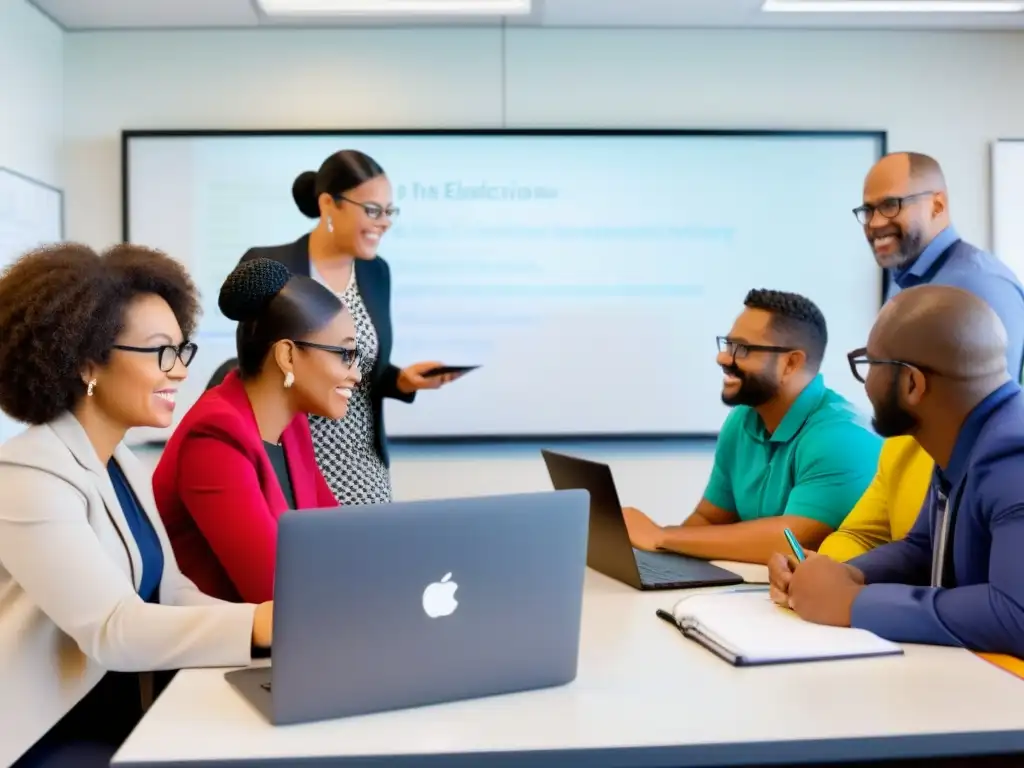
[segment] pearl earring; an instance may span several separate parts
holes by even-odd
[[[327,231],[332,234],[334,230],[333,224],[333,222],[330,216],[329,215],[326,220]]]
[[[295,379],[293,372],[290,371],[286,373],[284,380],[284,388],[290,388],[293,386]]]
[[[97,383],[97,379],[93,379],[88,382],[87,389],[87,396],[91,398],[94,394],[94,390]]]

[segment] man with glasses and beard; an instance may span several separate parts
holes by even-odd
[[[985,300],[999,316],[1008,334],[1006,361],[1011,377],[1019,379],[1024,351],[1024,295],[1019,280],[1008,267],[992,255],[962,241],[950,222],[946,185],[941,168],[933,158],[917,153],[899,153],[886,156],[871,169],[864,183],[863,204],[854,210],[880,267],[887,270],[890,278],[890,298],[906,288],[928,284],[957,286]],[[927,490],[934,463],[912,438],[902,437],[886,441],[871,486],[836,533],[827,538],[818,552],[844,561],[906,535],[914,524]]]
[[[995,311],[983,300],[961,289],[944,286],[920,286],[903,291],[883,308],[869,336],[867,347],[849,354],[852,373],[863,382],[874,409],[874,426],[882,436],[912,435],[937,464],[922,512],[908,535],[843,564],[812,552],[803,563],[777,553],[769,561],[772,598],[810,622],[863,628],[893,641],[967,647],[971,650],[1024,657],[1024,505],[1024,398],[1020,387],[1007,373],[1005,359],[1007,334]]]
[[[720,431],[710,480],[695,511],[681,525],[661,527],[636,508],[624,507],[624,516],[633,546],[645,550],[668,550],[700,558],[762,563],[787,543],[783,531],[788,527],[804,547],[813,549],[842,522],[870,482],[876,468],[881,442],[850,403],[826,387],[819,371],[828,339],[824,316],[812,301],[796,294],[765,290],[752,290],[729,335],[718,339],[718,363],[725,374],[721,400],[733,408]]]

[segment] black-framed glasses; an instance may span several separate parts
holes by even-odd
[[[926,191],[899,197],[888,197],[875,204],[864,204],[852,210],[860,225],[868,225],[877,210],[885,219],[893,219],[902,211],[906,203],[911,202],[936,193],[933,191]]]
[[[358,206],[363,209],[369,219],[375,220],[379,219],[383,216],[392,219],[398,216],[401,209],[393,205],[385,206],[372,202],[362,202],[350,199],[342,195],[336,198]]]
[[[751,344],[730,339],[728,337],[718,336],[716,340],[719,352],[724,352],[732,357],[733,360],[746,358],[751,352],[782,353],[796,352],[796,348],[783,346]]]
[[[294,341],[294,345],[304,348],[315,349],[328,352],[337,355],[347,367],[351,368],[358,364],[361,358],[361,355],[358,349],[328,345],[305,341]]]
[[[194,359],[198,349],[198,344],[191,342],[185,342],[180,345],[163,345],[147,347],[142,347],[114,344],[113,349],[130,352],[156,354],[159,367],[162,372],[169,372],[173,370],[178,359],[187,368]]]
[[[848,353],[847,357],[851,372],[855,379],[864,384],[868,373],[872,365],[884,365],[900,367],[915,370],[928,374],[937,374],[936,370],[909,361],[894,359],[880,359],[869,357],[866,348],[858,348]]]

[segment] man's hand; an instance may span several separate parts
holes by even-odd
[[[798,564],[794,556],[776,553],[771,556],[767,564],[769,574],[770,594],[771,599],[780,606],[789,608],[789,588],[792,575]]]
[[[797,564],[788,581],[789,606],[804,620],[819,624],[843,627],[850,627],[852,606],[863,585],[863,575],[856,569],[815,553],[808,553],[805,561]]]
[[[660,548],[663,536],[663,530],[640,510],[632,507],[624,507],[622,511],[631,543],[635,548],[648,551],[655,551]]]

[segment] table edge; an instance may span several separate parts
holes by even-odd
[[[484,759],[491,768],[618,768],[626,764],[640,768],[662,768],[684,764],[695,768],[704,767],[780,763],[850,762],[886,759],[941,758],[1024,753],[1024,731],[1019,730],[879,736],[856,738],[811,739],[667,746],[574,748],[537,750],[384,755],[247,757],[221,759],[136,761],[115,757],[110,766],[118,768],[221,768],[234,765],[244,765],[250,768],[280,768],[285,764],[299,768],[384,768],[476,768]]]

